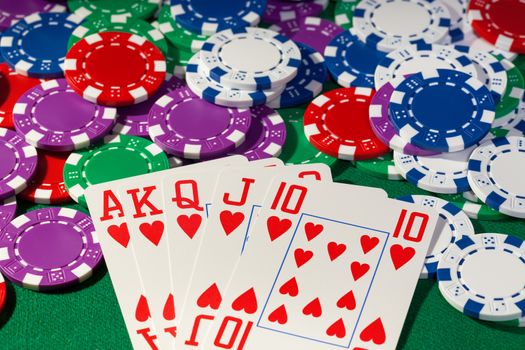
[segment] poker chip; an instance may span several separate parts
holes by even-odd
[[[186,68],[185,78],[189,88],[197,95],[207,101],[214,104],[228,107],[247,108],[264,104],[277,98],[283,91],[286,86],[280,86],[272,89],[264,90],[248,90],[228,88],[221,85],[205,75],[201,68],[201,64],[198,52],[190,60]]]
[[[92,104],[86,101],[79,96],[70,88],[65,79],[49,80],[25,92],[14,106],[13,115],[16,131],[22,135],[29,144],[42,149],[61,152],[84,148],[99,140],[114,127],[116,116],[116,109]]]
[[[498,103],[504,94],[507,87],[507,74],[504,66],[493,55],[483,51],[472,51],[469,47],[457,45],[455,45],[456,50],[467,53],[476,68],[477,74],[476,76],[491,92],[495,102]]]
[[[525,5],[522,1],[516,0],[505,1],[497,0],[479,0],[470,2],[468,10],[468,18],[475,32],[484,39],[502,50],[510,51],[525,54],[525,28],[523,25],[523,14],[525,11]]]
[[[508,218],[507,216],[503,214],[498,211],[493,209],[482,203],[477,203],[470,201],[463,197],[463,194],[444,195],[442,194],[439,196],[450,202],[462,210],[469,218],[477,220],[494,221],[499,221]]]
[[[63,175],[67,191],[72,199],[83,206],[87,206],[84,195],[87,188],[92,185],[124,178],[131,177],[168,169],[170,165],[166,154],[156,145],[147,139],[126,135],[113,135],[105,137],[103,142],[86,150],[70,154],[65,163]]]
[[[250,161],[275,157],[280,155],[287,138],[286,127],[282,118],[275,110],[264,105],[251,108],[250,110],[252,118],[252,122],[245,139],[244,143],[235,150],[234,154],[244,155]]]
[[[37,153],[35,148],[27,143],[15,132],[4,128],[0,128],[0,159],[2,160],[0,164],[0,200],[4,200],[19,193],[27,187],[27,183],[32,179],[35,174],[37,167]]]
[[[330,0],[315,0],[300,2],[293,2],[282,0],[268,0],[265,11],[264,10],[263,20],[268,23],[279,23],[291,20],[312,16],[317,16],[327,8]]]
[[[304,44],[296,43],[300,50],[302,59],[296,76],[286,86],[278,97],[267,103],[270,108],[287,108],[301,105],[310,101],[322,91],[323,85],[327,78],[327,72],[324,59],[322,55],[313,49]]]
[[[223,156],[233,151],[243,143],[251,124],[251,112],[247,109],[226,108],[214,105],[198,97],[188,87],[184,86],[165,95],[158,100],[150,110],[148,123],[150,138],[165,151],[170,154],[187,159],[205,159]],[[191,118],[186,117],[191,114]]]
[[[183,28],[180,24],[176,22],[173,15],[171,14],[169,6],[163,6],[160,12],[158,20],[159,29],[165,36],[171,44],[183,50],[190,52],[199,52],[208,36],[195,34]]]
[[[2,275],[0,273],[0,312],[3,310],[5,303],[7,291],[5,281]]]
[[[327,45],[338,35],[343,32],[343,29],[334,23],[325,19],[314,17],[306,17],[295,20],[291,20],[272,25],[269,29],[279,33],[297,43],[301,43],[306,45],[318,52],[323,53]]]
[[[332,40],[326,48],[324,52],[327,67],[331,75],[338,84],[347,87],[353,86],[374,88],[374,73],[378,64],[384,59],[385,54],[361,42],[357,36],[353,28],[340,34]]]
[[[168,47],[168,56],[166,57],[167,73],[167,77],[171,74],[176,77],[180,79],[185,79],[186,67],[189,61],[193,55],[191,52],[188,52],[178,49],[174,46],[170,44]]]
[[[388,153],[384,155],[377,158],[368,160],[360,161],[355,162],[356,167],[366,173],[379,178],[391,180],[404,180],[403,176],[400,173],[395,166],[392,153]]]
[[[522,317],[525,300],[525,243],[520,238],[504,234],[488,233],[483,233],[470,236],[464,236],[451,245],[439,263],[437,277],[440,292],[450,305],[464,314],[477,319],[489,321],[506,321],[515,320]]]
[[[391,97],[394,92],[396,86],[405,78],[400,77],[393,80],[392,83],[388,82],[381,87],[372,98],[369,110],[369,118],[372,129],[376,135],[381,141],[389,146],[393,150],[409,155],[416,155],[423,156],[437,154],[435,152],[422,149],[411,144],[400,137],[390,118],[389,111],[389,106]]]
[[[204,73],[222,85],[234,88],[249,90],[264,90],[284,85],[293,79],[296,75],[301,62],[301,54],[296,44],[292,41],[272,31],[260,28],[247,28],[239,31],[225,30],[209,38],[200,52],[201,66]],[[247,46],[251,49],[246,50]]]
[[[152,43],[140,36],[122,32],[103,32],[96,34],[90,35],[81,40],[72,47],[66,55],[65,72],[66,79],[73,89],[85,99],[93,103],[112,106],[126,106],[143,102],[155,93],[165,80],[166,72],[166,64],[163,53]]]
[[[13,24],[23,18],[33,13],[60,12],[66,12],[66,7],[60,4],[54,4],[44,0],[25,0],[23,1],[3,1],[0,5],[0,31],[4,31]]]
[[[462,151],[449,153],[444,153],[431,156],[415,156],[394,152],[394,161],[397,168],[405,179],[419,188],[432,192],[448,194],[461,193],[469,190],[470,188],[467,178],[467,172],[469,157],[477,146],[475,145]]]
[[[143,20],[126,17],[89,16],[83,23],[74,30],[69,39],[68,44],[69,49],[79,41],[88,36],[102,32],[125,32],[137,35],[145,38],[157,46],[162,52],[166,56],[168,52],[167,42],[162,33],[149,23]]]
[[[517,108],[510,113],[505,116],[496,119],[492,126],[491,133],[497,137],[506,136],[521,136],[525,135],[525,97],[520,103]]]
[[[520,218],[525,218],[525,192],[524,183],[520,177],[525,170],[525,137],[512,136],[508,137],[496,138],[483,144],[474,150],[470,158],[468,165],[468,181],[474,193],[485,203],[490,207],[495,209],[507,215]]]
[[[427,69],[450,69],[458,71],[477,77],[477,73],[476,68],[468,55],[455,49],[454,47],[448,45],[428,44],[424,42],[418,42],[416,44],[405,46],[388,53],[384,59],[380,61],[375,70],[374,78],[375,88],[379,89],[384,85],[395,79],[411,74],[418,73]]]
[[[76,15],[63,13],[34,13],[20,20],[4,32],[0,40],[0,52],[8,64],[15,69],[17,73],[27,76],[42,78],[55,78],[62,77],[64,73],[63,70],[64,61],[67,50],[67,42],[71,34],[77,26],[81,23],[82,19]]]
[[[21,95],[31,88],[41,83],[40,80],[24,76],[17,73],[5,63],[1,63],[0,66],[0,83],[2,87],[0,90],[0,127],[3,127],[13,129],[14,127],[12,114],[14,106]]]
[[[501,59],[500,61],[506,72],[508,84],[502,98],[496,106],[496,117],[495,121],[513,112],[518,106],[521,100],[524,96],[525,86],[525,81],[523,75],[517,67],[511,62],[505,59]]]
[[[348,29],[352,28],[352,24],[353,14],[355,8],[359,2],[359,0],[337,0],[334,11],[334,15],[335,23],[340,26],[344,29]]]
[[[3,274],[13,282],[26,288],[41,291],[53,290],[70,286],[80,283],[91,277],[94,270],[102,261],[102,252],[91,217],[77,210],[65,208],[50,207],[31,211],[14,219],[5,229],[4,233],[0,239],[0,268]]]
[[[304,132],[309,142],[319,150],[333,157],[348,160],[364,160],[378,157],[387,153],[390,149],[378,139],[372,130],[368,120],[368,111],[374,90],[367,88],[357,88],[351,87],[332,90],[319,96],[311,102],[305,112],[304,119]]]
[[[478,37],[474,35],[475,39],[474,39],[466,43],[462,42],[458,44],[468,46],[470,47],[470,51],[475,52],[484,51],[482,52],[487,52],[499,58],[504,58],[513,62],[518,56],[516,53],[498,49],[494,46],[483,39]]]
[[[451,19],[450,14],[446,6],[439,0],[430,1],[420,0],[393,0],[389,1],[377,0],[360,1],[353,12],[353,27],[360,40],[381,51],[389,52],[401,47],[415,42],[419,40],[423,40],[431,44],[441,42],[448,35]]]
[[[450,16],[451,20],[447,38],[443,41],[449,44],[458,42],[473,35],[471,27],[467,20],[467,15],[468,0],[442,0],[442,3],[446,6],[449,11]]]
[[[288,108],[279,110],[279,112],[285,121],[286,129],[286,142],[279,157],[284,162],[287,164],[311,164],[320,163],[325,164],[331,167],[337,162],[337,158],[331,157],[319,151],[308,142],[304,133],[303,118],[304,109],[300,108]]]
[[[118,108],[118,117],[115,125],[112,130],[112,134],[121,134],[144,137],[149,137],[148,128],[148,117],[150,109],[159,98],[171,91],[184,85],[183,81],[176,77],[171,77],[169,80],[165,81],[161,87],[152,97],[145,101],[138,104],[125,107]]]
[[[17,206],[16,197],[12,197],[2,200],[0,200],[0,231],[12,221],[16,214]],[[1,301],[0,303],[0,310],[1,308]]]
[[[83,18],[93,15],[97,15],[108,16],[112,18],[120,17],[121,18],[133,17],[134,18],[147,19],[153,16],[158,9],[162,1],[163,0],[113,0],[109,1],[91,0],[67,0],[68,8],[73,12]]]
[[[439,261],[446,255],[449,248],[455,242],[463,237],[470,237],[474,235],[475,231],[472,223],[466,214],[453,204],[437,197],[421,195],[414,195],[397,198],[399,200],[416,204],[422,207],[430,208],[438,212],[439,216],[439,220],[433,240],[428,251],[422,271],[419,277],[424,279],[436,277]]]
[[[229,0],[227,6],[223,3],[219,1],[178,0],[177,0],[171,0],[171,13],[176,21],[183,27],[192,32],[205,35],[212,35],[223,30],[230,29],[234,31],[258,24],[264,11],[266,4],[266,0]]]
[[[404,140],[424,149],[440,152],[454,152],[463,150],[477,143],[488,133],[495,116],[495,106],[489,90],[479,81],[467,74],[458,71],[445,69],[436,69],[414,74],[399,83],[391,97],[389,108],[390,116],[394,126]],[[435,101],[448,101],[436,105]]]

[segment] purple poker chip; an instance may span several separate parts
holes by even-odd
[[[369,113],[370,123],[374,132],[381,141],[389,146],[393,150],[407,155],[424,156],[429,156],[439,154],[435,152],[422,149],[407,142],[400,137],[389,116],[389,107],[391,95],[392,95],[399,79],[404,79],[404,77],[399,77],[395,81],[387,83],[380,88],[373,97],[369,109]]]
[[[172,77],[168,80],[166,80],[159,90],[150,98],[144,102],[126,107],[118,108],[118,118],[112,132],[114,134],[121,134],[144,137],[149,137],[148,128],[148,115],[151,108],[157,99],[173,90],[178,88],[184,85],[184,82],[176,77]]]
[[[300,19],[290,20],[272,25],[269,29],[273,30],[288,38],[306,45],[316,50],[317,52],[324,53],[326,46],[330,43],[333,38],[344,31],[340,26],[328,20],[317,17],[306,17]]]
[[[0,231],[10,223],[15,216],[16,214],[17,206],[16,197],[13,197],[0,201]]]
[[[326,9],[329,3],[329,0],[316,0],[305,2],[292,2],[284,0],[268,0],[266,9],[263,16],[263,21],[269,23],[279,23],[295,19],[299,19],[310,16],[317,16]]]
[[[54,12],[66,12],[66,6],[59,4],[57,0],[55,2],[43,0],[27,0],[19,1],[8,0],[4,1],[0,1],[0,31],[3,31],[19,20],[33,13]]]
[[[286,126],[281,116],[274,110],[264,105],[250,108],[252,116],[252,123],[245,140],[243,144],[232,153],[236,154],[243,155],[251,161],[279,156],[286,141]]]
[[[26,288],[43,291],[66,287],[82,282],[91,276],[93,271],[100,263],[103,257],[92,220],[89,216],[79,211],[68,208],[49,207],[28,212],[14,219],[10,224],[6,226],[0,239],[0,271],[13,282]]]
[[[24,136],[26,141],[35,147],[51,151],[65,152],[85,148],[102,138],[109,133],[115,124],[117,113],[115,108],[100,106],[85,100],[71,89],[65,79],[48,80],[29,90],[18,99],[13,111],[13,117],[16,131]]]
[[[186,159],[207,159],[220,157],[232,152],[244,142],[251,124],[251,114],[249,109],[227,108],[215,105],[205,101],[193,93],[189,87],[184,86],[174,90],[158,99],[149,112],[148,124],[149,134],[152,140],[167,153]]]
[[[24,141],[23,138],[13,131],[0,127],[0,200],[4,200],[17,194],[26,188],[28,183],[35,175],[37,168],[37,152],[35,148]]]

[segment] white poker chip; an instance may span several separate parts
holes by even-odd
[[[447,251],[448,247],[463,236],[471,236],[476,234],[472,223],[466,214],[459,208],[453,204],[445,200],[431,196],[419,195],[413,195],[397,198],[400,200],[436,210],[439,214],[438,226],[435,233],[428,252],[425,261],[420,277],[423,279],[432,278],[436,276],[438,263],[441,258]]]
[[[190,60],[186,68],[186,82],[191,90],[198,96],[211,103],[227,107],[246,108],[264,104],[278,98],[285,89],[285,85],[276,88],[265,90],[248,90],[228,88],[221,85],[207,76],[202,71],[198,52]]]
[[[251,90],[264,90],[283,86],[295,77],[301,62],[301,54],[299,49],[293,41],[284,37],[273,31],[265,29],[248,27],[242,30],[225,30],[214,35],[207,40],[200,51],[201,66],[204,73],[224,87]]]
[[[432,44],[428,44],[421,42],[416,44],[405,46],[391,52],[380,62],[375,71],[374,80],[376,90],[395,79],[410,74],[414,74],[426,69],[452,69],[460,71],[477,78],[477,73],[476,68],[468,55],[455,49],[451,46]]]
[[[501,56],[508,60],[512,61],[519,56],[517,53],[506,51],[497,48],[488,42],[481,38],[477,37],[470,42],[463,44],[469,46],[471,52],[487,52],[493,55],[497,56]]]
[[[467,17],[467,10],[469,2],[468,0],[441,0],[445,5],[449,11],[451,20],[449,32],[446,38],[441,42],[448,44],[457,42],[465,39],[470,37],[474,35],[472,28],[468,22]]]
[[[449,11],[445,5],[439,0],[428,1],[424,0],[368,0],[359,2],[354,11],[353,18],[353,27],[361,40],[381,51],[389,52],[406,45],[422,40],[428,43],[439,43],[448,35],[451,19]]]
[[[407,155],[394,150],[394,161],[396,166],[404,178],[409,182],[420,188],[431,192],[445,194],[452,194],[461,193],[470,190],[467,177],[469,157],[477,146],[476,145],[459,152],[446,153],[430,156],[421,156]]]
[[[440,292],[450,305],[467,315],[474,318],[489,321],[516,321],[523,317],[525,301],[525,242],[520,238],[504,234],[484,233],[471,236],[464,236],[451,245],[439,262],[437,275]]]
[[[486,142],[474,150],[470,158],[468,165],[468,181],[474,193],[485,203],[490,207],[510,216],[521,218],[525,218],[525,182],[522,177],[525,172],[525,137],[513,136],[496,138]]]

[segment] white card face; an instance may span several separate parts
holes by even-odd
[[[204,238],[200,248],[184,309],[178,329],[177,346],[196,346],[200,335],[205,334],[220,303],[220,295],[225,291],[233,269],[243,250],[248,241],[249,226],[255,221],[260,206],[274,177],[289,176],[324,181],[332,181],[330,168],[323,164],[279,167],[272,167],[260,169],[251,167],[231,167],[223,170],[217,180],[218,186],[213,197],[213,205],[204,234]],[[204,302],[205,297],[215,293],[215,302]],[[203,319],[203,312],[207,318]]]
[[[295,179],[278,177],[272,184],[250,236],[250,241],[239,262],[212,326],[201,346],[205,349],[285,349],[289,350],[348,349],[395,349],[437,221],[437,214],[424,208],[388,199],[381,190],[341,184],[299,181]]]

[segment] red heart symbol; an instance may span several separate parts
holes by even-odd
[[[202,308],[210,307],[215,310],[218,309],[222,301],[222,297],[220,293],[216,284],[214,283],[206,290],[200,296],[197,301],[197,305]]]
[[[315,298],[303,308],[303,314],[307,316],[311,315],[316,318],[320,317],[322,314],[322,309],[321,304],[319,298]]]
[[[269,315],[268,320],[271,322],[276,322],[282,325],[286,323],[288,319],[286,309],[284,305],[282,305],[277,308]]]
[[[369,268],[370,268],[368,264],[364,263],[365,264],[360,264],[360,263],[356,261],[351,263],[351,270],[354,280],[356,281],[368,272]]]
[[[374,248],[376,247],[380,240],[376,237],[371,237],[367,235],[363,235],[360,239],[361,246],[364,254],[366,254]]]
[[[356,302],[354,294],[352,290],[350,290],[350,291],[341,297],[337,302],[337,307],[341,308],[341,309],[345,308],[348,310],[354,310],[356,306]]]
[[[329,242],[327,246],[329,256],[331,261],[333,261],[343,254],[345,252],[347,248],[345,244],[339,244],[335,242]]]
[[[227,236],[237,228],[243,221],[245,217],[243,213],[241,212],[232,213],[232,212],[228,210],[225,210],[220,213],[220,221],[224,231],[226,235]]]
[[[308,250],[304,250],[300,248],[299,248],[294,251],[294,255],[297,266],[299,268],[309,261],[313,256],[313,252]]]
[[[267,227],[271,242],[283,235],[291,227],[292,223],[289,219],[281,219],[275,216],[272,216],[267,219]]]
[[[144,322],[150,318],[150,313],[149,306],[147,300],[145,296],[141,295],[137,304],[135,312],[135,316],[136,320],[140,322]]]
[[[243,310],[248,314],[252,314],[256,312],[258,307],[257,303],[257,299],[253,288],[251,288],[245,292],[235,299],[232,304],[232,308],[237,311]]]
[[[158,245],[163,235],[164,231],[164,223],[161,221],[155,221],[150,224],[151,223],[143,223],[139,225],[139,229],[142,234],[152,243],[156,246]]]
[[[127,246],[130,240],[130,236],[128,228],[127,223],[123,223],[120,225],[112,225],[107,228],[108,233],[114,240],[125,248],[127,248]]]
[[[330,325],[326,331],[327,336],[335,336],[338,338],[343,338],[346,334],[346,329],[343,321],[341,318],[335,322],[331,325]]]
[[[174,320],[175,318],[175,309],[174,298],[172,294],[170,293],[165,303],[163,310],[163,315],[164,319],[169,320]]]
[[[298,286],[295,277],[293,277],[285,283],[280,287],[279,292],[284,295],[288,294],[292,297],[296,297],[298,294]]]
[[[415,249],[411,247],[409,247],[403,248],[400,244],[396,244],[391,246],[390,251],[391,258],[395,268],[397,270],[407,263],[408,262],[414,257],[415,253]]]
[[[317,225],[310,222],[309,222],[305,224],[305,233],[308,241],[310,241],[316,237],[322,232],[324,228],[323,225],[319,224]]]
[[[382,319],[378,318],[370,324],[362,331],[360,335],[360,339],[365,342],[373,341],[372,342],[377,345],[380,345],[384,343],[386,338],[384,328],[381,320]]]
[[[202,221],[202,217],[198,214],[193,214],[189,216],[187,215],[179,215],[177,218],[177,222],[180,227],[190,239],[193,239],[200,226]]]

